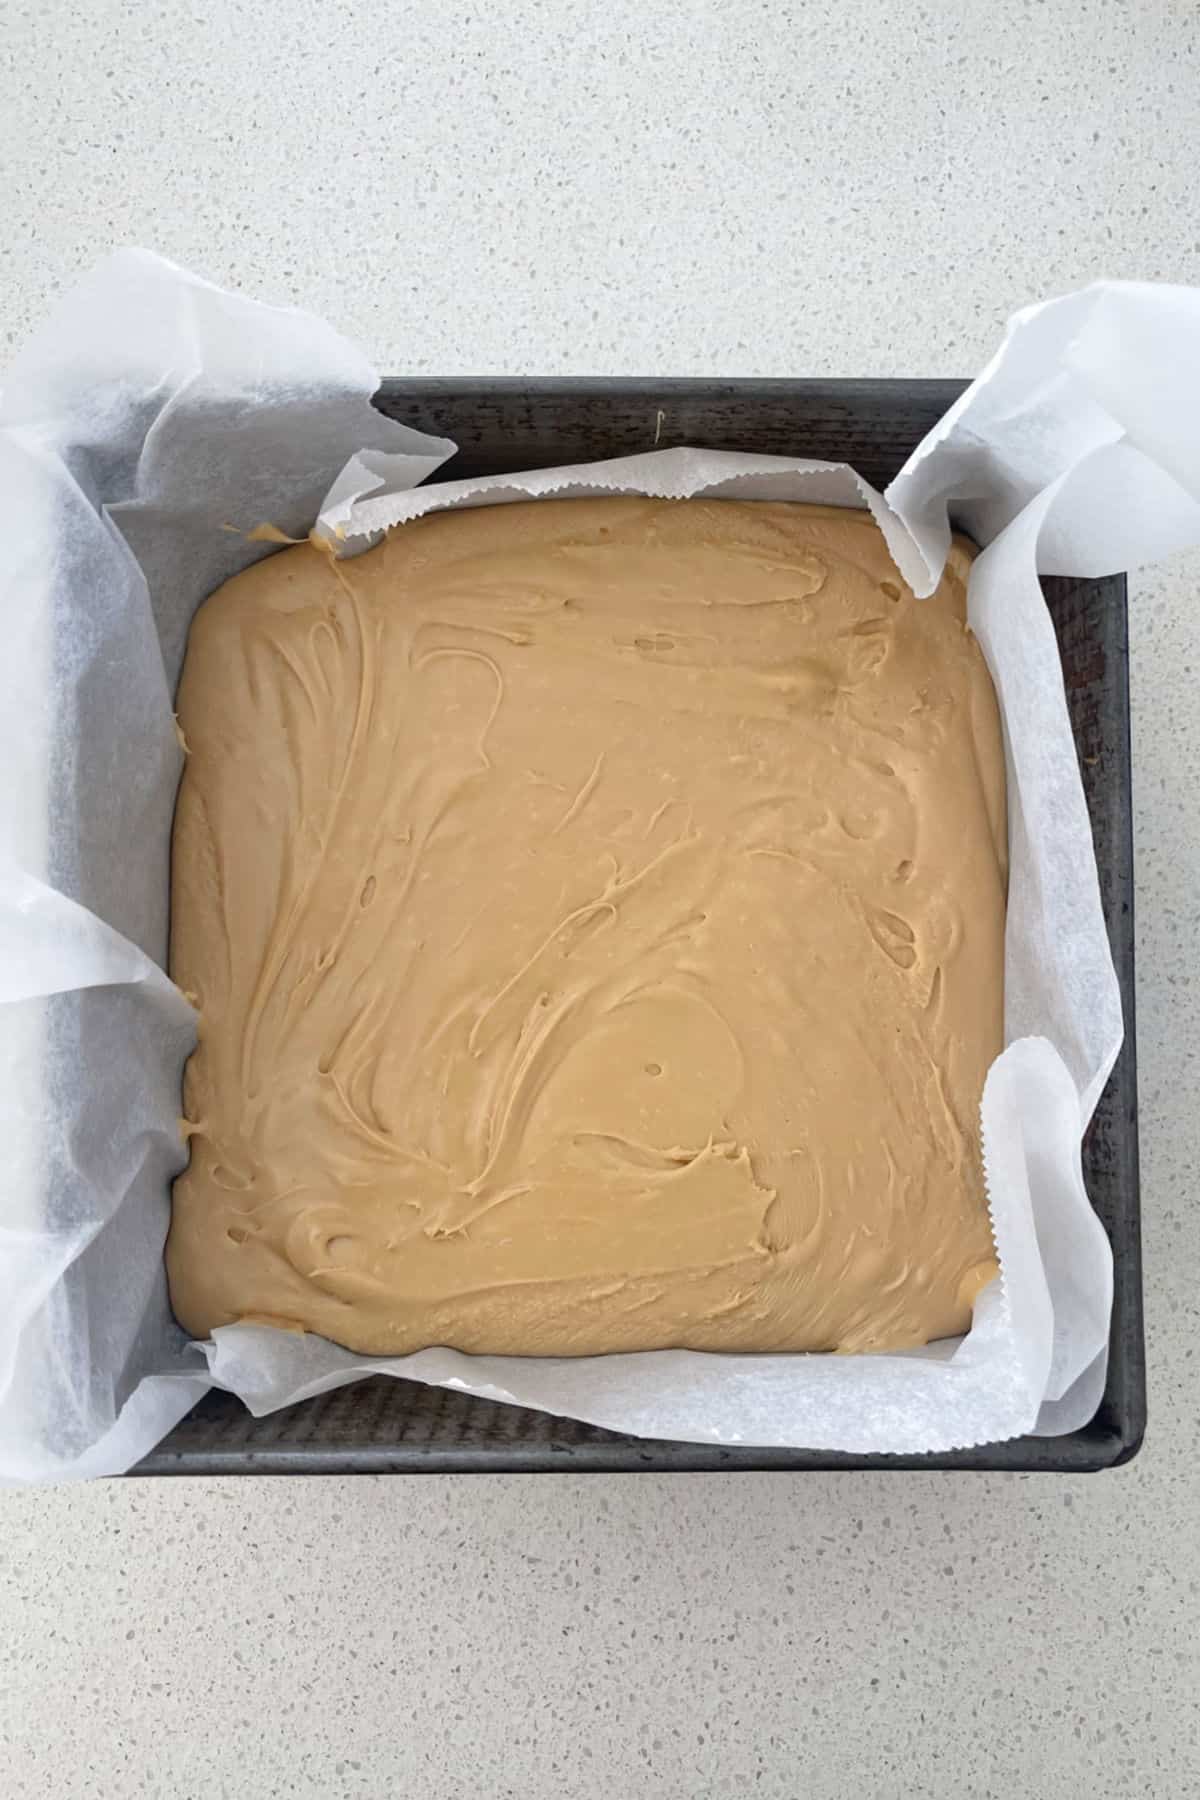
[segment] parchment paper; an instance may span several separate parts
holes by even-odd
[[[0,666],[0,1128],[6,1148],[0,1207],[0,1479],[56,1479],[124,1469],[147,1451],[215,1379],[261,1412],[380,1369],[642,1433],[709,1441],[897,1451],[954,1448],[1037,1429],[1068,1431],[1091,1415],[1102,1387],[1111,1284],[1107,1243],[1082,1190],[1078,1142],[1120,1044],[1120,1014],[1056,651],[1035,571],[1105,574],[1200,538],[1200,454],[1190,430],[1200,398],[1200,297],[1188,290],[1105,284],[1017,316],[997,357],[880,498],[844,468],[675,450],[572,470],[411,491],[453,448],[385,421],[366,404],[377,378],[362,356],[314,318],[230,296],[142,252],[109,260],[62,307],[16,365],[0,409],[4,656]],[[436,505],[488,503],[565,492],[712,493],[870,505],[907,580],[925,593],[935,585],[949,539],[948,515],[988,547],[971,574],[970,613],[998,685],[1008,738],[1012,869],[1007,946],[1007,1048],[991,1071],[983,1103],[985,1154],[1002,1281],[982,1294],[966,1338],[899,1356],[736,1357],[677,1352],[584,1359],[469,1358],[443,1348],[373,1364],[318,1340],[241,1325],[193,1347],[170,1319],[161,1264],[172,1177],[184,1160],[177,1130],[180,1072],[195,1031],[190,1009],[164,975],[170,821],[180,762],[170,705],[190,616],[205,593],[270,548],[240,535],[264,518],[297,536],[315,520],[351,554],[384,527]]]

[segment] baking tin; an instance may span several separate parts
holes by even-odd
[[[1140,1245],[1134,1007],[1133,877],[1126,582],[1119,576],[1099,581],[1048,578],[1043,584],[1062,656],[1066,693],[1094,835],[1103,905],[1124,1006],[1127,1040],[1082,1146],[1086,1188],[1113,1244],[1115,1283],[1108,1375],[1101,1405],[1090,1425],[1062,1438],[1027,1437],[971,1450],[924,1456],[849,1455],[815,1451],[700,1446],[629,1438],[556,1417],[389,1378],[370,1379],[256,1420],[228,1394],[212,1391],[133,1472],[140,1474],[344,1473],[902,1469],[940,1468],[1080,1472],[1116,1466],[1137,1453],[1146,1421]],[[882,489],[963,389],[963,382],[887,380],[567,380],[385,379],[374,401],[383,414],[460,445],[439,480],[582,462],[678,444],[847,462]]]

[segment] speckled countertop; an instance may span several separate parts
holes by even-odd
[[[928,1796],[1183,1797],[1200,1791],[1200,1356],[1200,1114],[1197,1110],[1200,713],[1195,554],[1132,582],[1141,1097],[1152,1424],[1142,1456],[1108,1477],[788,1476],[159,1482],[0,1496],[0,1793],[17,1797],[540,1796]],[[977,371],[1013,307],[1105,274],[1200,282],[1195,204],[1200,15],[1186,0],[920,3],[753,0],[508,0],[506,5],[276,1],[256,25],[242,6],[12,3],[0,29],[0,342],[20,340],[65,283],[115,243],[145,243],[234,286],[322,311],[396,373],[961,374]]]

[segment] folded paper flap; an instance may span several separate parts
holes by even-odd
[[[219,1329],[205,1349],[214,1383],[238,1395],[257,1417],[372,1375],[397,1375],[643,1437],[759,1447],[796,1445],[822,1450],[873,1453],[885,1434],[894,1453],[963,1449],[976,1446],[979,1417],[999,1422],[1002,1436],[1025,1430],[1036,1404],[1010,1351],[1011,1330],[995,1285],[979,1298],[973,1331],[946,1355],[944,1345],[899,1356],[750,1356],[674,1351],[553,1359],[470,1356],[439,1346],[403,1359],[364,1359],[314,1337],[300,1337],[248,1324]],[[674,1428],[664,1433],[664,1395]],[[881,1421],[899,1408],[888,1429]]]
[[[968,618],[987,658],[1006,720],[1010,861],[1005,980],[1006,1033],[1011,1038],[1041,1034],[1054,1044],[1077,1086],[1083,1124],[1089,1121],[1123,1038],[1120,995],[1104,921],[1088,814],[1068,715],[1055,633],[1034,572],[1044,520],[1053,505],[1059,482],[1040,494],[974,562],[968,592]]]
[[[0,1182],[0,1283],[15,1297],[0,1321],[0,1479],[40,1479],[128,1466],[160,1437],[201,1390],[200,1362],[170,1317],[161,1265],[171,1179],[185,1157],[178,1129],[180,1071],[195,1034],[192,1010],[165,976],[170,825],[181,759],[170,705],[190,618],[208,591],[271,548],[242,535],[265,517],[303,536],[340,468],[353,456],[384,456],[387,480],[422,479],[453,447],[388,422],[369,403],[379,379],[363,355],[319,320],[231,295],[140,251],[113,256],[68,297],[12,367],[0,406],[0,518],[6,550],[2,586],[6,657],[0,663],[0,749],[11,778],[0,804],[0,1118],[7,1150]]]
[[[155,961],[92,912],[0,855],[0,1002],[16,1002],[93,987],[145,984],[162,1008],[186,1025],[194,1018],[191,1006]]]
[[[938,567],[948,536],[950,517],[981,544],[991,543],[1039,493],[1106,450],[1118,447],[1127,492],[1108,497],[1089,480],[1065,485],[1048,520],[1038,568],[1045,574],[1109,575],[1162,557],[1200,538],[1200,452],[1195,425],[1200,409],[1200,291],[1183,287],[1130,282],[1102,282],[1015,314],[992,361],[927,436],[886,491],[886,499],[905,522],[930,569]]]

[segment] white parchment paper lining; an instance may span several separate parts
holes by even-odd
[[[1121,1044],[1121,1017],[1057,654],[1036,573],[1102,575],[1200,539],[1200,295],[1184,289],[1106,283],[1016,315],[995,358],[880,497],[845,467],[684,449],[652,452],[603,464],[416,489],[454,448],[381,418],[368,404],[378,378],[363,356],[317,319],[227,294],[144,252],[121,252],[72,293],[16,363],[0,406],[3,656],[0,673],[0,1133],[6,1147],[0,1197],[0,1480],[64,1479],[131,1467],[215,1381],[261,1413],[378,1370],[558,1412],[620,1430],[696,1441],[894,1452],[949,1449],[1036,1430],[1069,1431],[1092,1415],[1102,1388],[1111,1293],[1109,1246],[1082,1189],[1079,1140]],[[670,1352],[578,1359],[471,1358],[443,1348],[374,1363],[317,1339],[240,1325],[190,1345],[170,1316],[161,1261],[172,1177],[184,1160],[177,1129],[181,1067],[194,1039],[192,1011],[164,974],[170,821],[181,762],[170,707],[191,614],[208,592],[270,548],[241,535],[263,519],[299,536],[314,522],[352,554],[382,529],[437,507],[487,504],[569,492],[791,498],[871,508],[906,579],[921,593],[936,585],[953,521],[987,547],[972,569],[969,612],[998,684],[1008,743],[1011,859],[1005,1046],[982,1101],[985,1148],[1002,1279],[981,1296],[967,1337],[906,1355],[759,1357]]]

